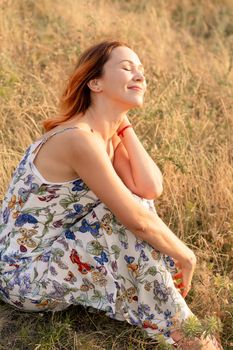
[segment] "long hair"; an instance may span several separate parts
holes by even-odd
[[[60,113],[58,117],[46,119],[43,123],[43,125],[46,131],[48,131],[68,120],[77,114],[85,112],[91,104],[91,99],[90,90],[87,84],[91,79],[100,78],[103,73],[103,66],[108,60],[113,49],[120,46],[131,47],[127,44],[120,41],[113,41],[105,40],[86,49],[81,55],[75,68],[68,81],[68,83],[61,97],[59,105],[60,105]]]

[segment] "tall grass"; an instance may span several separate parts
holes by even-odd
[[[232,280],[233,272],[233,140],[233,2],[229,0],[130,0],[126,1],[106,0],[54,0],[1,0],[0,43],[1,84],[0,89],[0,172],[1,176],[0,199],[4,196],[12,172],[27,146],[42,133],[41,120],[56,114],[58,99],[69,73],[73,68],[81,51],[90,45],[104,39],[121,39],[131,44],[145,66],[148,85],[144,107],[130,112],[129,116],[139,137],[147,150],[164,172],[164,193],[156,203],[159,214],[176,234],[192,248],[199,259],[193,281],[194,286],[187,298],[187,302],[194,313],[199,317],[216,314],[223,322],[222,341],[226,350],[233,348],[232,326],[233,322],[233,285]],[[0,326],[1,331],[0,348],[31,349],[153,349],[153,342],[145,339],[141,331],[123,323],[111,321],[101,313],[91,314],[81,307],[52,315],[33,315],[21,313],[1,303]]]

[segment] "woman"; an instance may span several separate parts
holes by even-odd
[[[8,303],[25,311],[62,310],[73,304],[80,304],[106,311],[107,315],[115,319],[128,321],[145,329],[149,335],[163,334],[167,342],[174,345],[184,337],[179,329],[182,321],[193,314],[184,299],[189,290],[196,263],[195,255],[163,222],[156,213],[153,202],[162,192],[162,177],[161,172],[140,143],[126,115],[130,108],[142,107],[146,84],[143,68],[137,55],[127,44],[116,41],[104,41],[86,50],[81,56],[61,99],[61,109],[59,117],[44,122],[46,132],[41,139],[29,146],[15,172],[2,206],[0,251],[1,255],[0,268],[1,298]],[[182,277],[181,289],[175,288],[174,277]],[[198,344],[198,339],[191,343],[183,339],[184,349]],[[204,349],[217,349],[210,340]]]

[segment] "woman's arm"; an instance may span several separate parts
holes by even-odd
[[[158,167],[153,160],[149,155],[138,138],[136,134],[132,128],[127,128],[124,132],[124,136],[120,135],[120,138],[116,133],[114,136],[114,140],[113,142],[116,146],[121,140],[124,147],[120,147],[120,145],[116,148],[116,158],[120,159],[123,158],[123,154],[119,156],[117,153],[121,152],[122,154],[126,149],[128,156],[128,160],[131,171],[132,180],[139,193],[143,193],[147,196],[152,198],[156,198],[160,196],[163,190],[163,185],[162,187],[163,180],[161,172]],[[118,128],[117,132],[118,131],[130,123],[126,115],[123,121]],[[120,169],[120,163],[116,166]],[[124,169],[121,169],[122,173],[124,172]],[[124,166],[125,168],[125,161]]]
[[[156,213],[149,210],[139,203],[117,175],[104,146],[95,135],[82,130],[75,129],[71,135],[68,146],[67,161],[88,187],[113,214],[118,218],[120,223],[130,230],[137,237],[147,242],[157,250],[172,257],[178,262],[183,274],[183,281],[185,286],[190,286],[196,259],[194,254],[163,222]]]

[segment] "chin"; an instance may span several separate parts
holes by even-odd
[[[143,106],[143,101],[141,102],[139,102],[135,104],[133,108],[142,108]]]
[[[143,101],[135,101],[130,103],[130,107],[131,109],[134,108],[139,108],[143,107]]]
[[[119,98],[118,102],[123,105],[125,109],[130,109],[139,108],[143,107],[144,102],[143,99],[128,99],[120,100]]]

